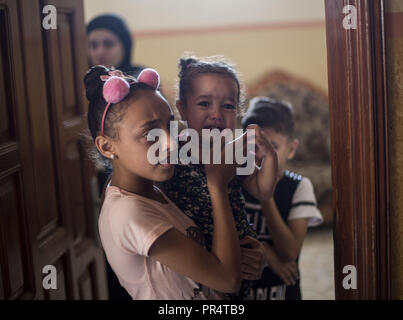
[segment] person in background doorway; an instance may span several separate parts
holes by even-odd
[[[131,64],[131,60],[133,44],[132,36],[125,22],[120,17],[113,15],[102,15],[91,20],[87,26],[87,31],[89,50],[90,66],[100,65],[104,65],[109,67],[113,67],[133,76],[137,76],[145,67]]]

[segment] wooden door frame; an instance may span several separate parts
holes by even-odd
[[[384,0],[325,0],[327,41],[331,143],[334,216],[334,246],[336,299],[391,299],[390,260],[389,191],[388,140],[385,38],[384,11]],[[357,289],[343,289],[343,268],[348,265],[356,266],[357,273]],[[348,30],[343,28],[342,23],[346,15],[342,10],[346,5],[353,5],[357,10],[357,28]]]

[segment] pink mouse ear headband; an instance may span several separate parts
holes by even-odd
[[[101,80],[105,81],[103,88],[103,96],[107,104],[102,117],[101,126],[101,136],[104,136],[104,122],[109,108],[111,104],[115,104],[120,102],[129,94],[130,90],[130,86],[139,83],[143,83],[149,86],[155,90],[159,87],[160,82],[160,78],[158,73],[153,69],[147,68],[142,70],[137,79],[133,77],[124,77],[123,73],[119,70],[111,71],[109,76],[101,76]]]

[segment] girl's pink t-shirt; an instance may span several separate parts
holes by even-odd
[[[192,220],[182,212],[164,195],[167,202],[166,204],[131,193],[114,186],[109,186],[106,191],[105,198],[100,215],[98,224],[101,241],[108,261],[118,278],[120,283],[135,300],[163,299],[223,299],[219,293],[197,283],[191,279],[178,273],[148,256],[149,250],[154,242],[169,229],[174,228],[196,241],[202,239],[200,232]]]

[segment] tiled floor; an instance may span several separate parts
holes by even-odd
[[[333,235],[331,229],[324,229],[314,228],[308,230],[308,233],[305,239],[300,257],[299,265],[301,276],[301,283],[302,295],[304,300],[334,300],[334,286],[333,243]]]

